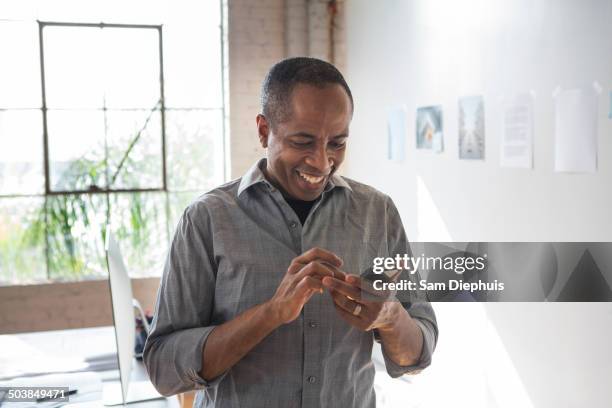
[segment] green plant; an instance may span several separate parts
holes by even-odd
[[[106,152],[104,160],[98,161],[84,156],[72,162],[63,173],[57,185],[75,188],[85,188],[89,192],[51,195],[45,196],[45,203],[36,216],[28,223],[20,246],[24,248],[38,246],[42,243],[46,246],[47,263],[49,278],[56,280],[71,280],[105,275],[104,239],[107,223],[111,221],[111,213],[119,219],[117,234],[120,240],[129,239],[131,247],[138,253],[143,253],[150,243],[148,232],[151,221],[160,219],[157,209],[148,205],[145,201],[147,197],[139,193],[114,193],[110,191],[119,180],[124,184],[136,183],[142,171],[151,166],[151,162],[160,160],[159,156],[152,155],[136,160],[132,158],[131,154],[143,135],[153,115],[159,106],[159,101],[150,112],[139,131],[129,137],[127,145],[124,149],[112,146],[98,146]],[[116,214],[114,206],[120,204],[119,196],[130,196],[127,202],[129,215],[124,223],[123,208]],[[111,175],[109,169],[109,157],[121,157]],[[90,154],[89,156],[99,157],[102,155]]]

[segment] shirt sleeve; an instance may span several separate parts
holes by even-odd
[[[153,323],[144,349],[143,359],[151,381],[158,391],[165,396],[214,385],[221,381],[225,374],[221,375],[209,383],[197,374],[202,369],[203,350],[206,340],[215,327],[211,322],[214,303],[214,292],[217,268],[214,259],[212,237],[208,212],[203,202],[196,202],[186,209],[179,222],[167,256],[161,281],[157,296]]]
[[[387,354],[383,342],[382,352],[388,374],[395,378],[407,373],[416,374],[431,364],[432,356],[436,346],[438,337],[438,328],[435,313],[424,291],[418,289],[414,291],[403,291],[398,293],[397,297],[420,329],[423,335],[423,344],[420,357],[416,364],[408,366],[401,366],[394,362]],[[404,255],[412,256],[412,254],[399,213],[392,200],[388,197],[387,208],[387,233],[389,256]],[[407,279],[416,283],[420,280],[418,271],[412,274],[407,271],[403,271],[398,279]],[[375,331],[375,339],[380,342],[380,335]]]

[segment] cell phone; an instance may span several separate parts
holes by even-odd
[[[390,270],[386,270],[381,273],[374,273],[373,268],[369,268],[361,274],[361,277],[371,283],[372,283],[376,280],[381,280],[386,283],[396,282],[400,275],[401,271],[396,269]]]
[[[364,300],[380,302],[384,302],[394,298],[395,290],[390,290],[384,289],[384,283],[392,283],[397,281],[400,275],[400,270],[386,270],[381,273],[374,273],[373,268],[369,268],[360,275],[362,279],[362,295]]]

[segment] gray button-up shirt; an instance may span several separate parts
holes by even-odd
[[[397,209],[389,197],[368,186],[337,175],[332,177],[303,225],[278,190],[266,180],[261,169],[266,163],[264,158],[243,177],[204,194],[186,209],[178,225],[170,248],[159,290],[152,330],[145,346],[144,359],[151,381],[162,394],[169,395],[198,388],[195,407],[373,407],[375,403],[373,384],[375,372],[371,356],[375,333],[362,331],[346,323],[336,311],[329,293],[315,294],[303,308],[301,315],[294,321],[277,328],[230,369],[212,381],[206,381],[197,374],[201,370],[203,346],[214,328],[273,296],[292,259],[315,246],[332,251],[344,260],[342,270],[357,275],[371,268],[374,257],[411,253]],[[393,377],[420,370],[430,364],[437,339],[436,319],[430,304],[419,298],[412,298],[405,306],[423,332],[423,350],[419,362],[413,366],[399,366],[383,352],[387,371]]]

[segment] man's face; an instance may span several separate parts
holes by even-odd
[[[285,195],[295,199],[311,201],[319,197],[331,175],[337,170],[344,159],[349,127],[352,116],[351,102],[346,92],[340,85],[334,84],[321,88],[299,83],[293,90],[291,96],[291,115],[282,123],[278,123],[273,132],[267,118],[258,114],[257,121],[261,145],[268,149],[266,174],[270,181],[283,191]]]

